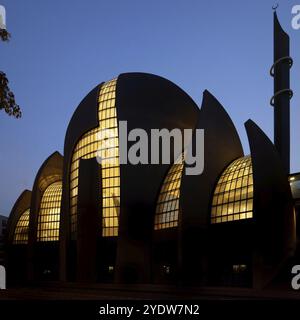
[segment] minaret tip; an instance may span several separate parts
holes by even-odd
[[[279,6],[279,5],[277,2],[276,4],[272,6],[273,11],[274,9],[274,13],[276,16],[276,11]]]

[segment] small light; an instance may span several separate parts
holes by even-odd
[[[114,266],[108,266],[108,270],[111,274],[114,270]]]
[[[171,268],[169,265],[163,265],[163,270],[166,275],[170,274]]]
[[[295,179],[294,175],[292,178],[291,176],[289,180],[291,181],[294,181]]]

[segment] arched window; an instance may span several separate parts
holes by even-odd
[[[44,192],[41,200],[39,212],[38,217],[37,241],[58,241],[59,239],[60,210],[61,206],[62,188],[62,181],[58,181],[51,184],[46,188]]]
[[[211,223],[219,223],[232,221],[253,218],[253,183],[252,162],[250,156],[245,156],[234,161],[225,169],[220,178],[215,189],[213,197],[211,213]]]
[[[175,162],[169,170],[161,188],[156,208],[154,227],[155,230],[177,227],[178,225],[179,208],[180,188],[183,169],[183,156],[181,155]]]
[[[15,228],[14,235],[13,244],[26,244],[28,243],[28,239],[29,221],[30,210],[29,208],[23,212],[20,217],[17,223]]]
[[[120,207],[120,177],[119,154],[118,130],[117,116],[115,102],[116,78],[101,86],[98,101],[98,115],[99,123],[98,127],[84,134],[75,147],[72,159],[70,178],[70,203],[71,225],[71,232],[74,236],[76,232],[77,216],[78,183],[79,160],[94,158],[99,155],[102,160],[102,212],[102,236],[118,236],[118,222]]]

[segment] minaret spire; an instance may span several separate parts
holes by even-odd
[[[274,62],[271,68],[270,73],[274,80],[274,94],[269,103],[274,107],[274,143],[280,155],[287,174],[290,174],[290,100],[293,94],[292,90],[290,88],[290,69],[293,63],[289,50],[289,36],[284,31],[279,23],[276,11],[277,7],[273,7],[274,11]]]

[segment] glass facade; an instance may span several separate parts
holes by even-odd
[[[155,220],[154,225],[154,229],[157,230],[176,227],[178,226],[179,207],[180,189],[181,181],[183,169],[183,156],[181,155],[175,162],[169,170],[161,188],[156,208]]]
[[[28,209],[23,212],[18,221],[15,228],[14,235],[13,244],[27,244],[28,242],[29,221],[30,210],[31,209]]]
[[[253,218],[253,178],[251,156],[245,156],[234,161],[225,169],[220,178],[215,189],[213,197],[211,213],[211,223],[218,223]]]
[[[58,181],[53,183],[48,186],[44,192],[41,200],[39,212],[38,217],[37,241],[59,241],[59,232],[60,214],[62,191],[62,181]]]
[[[71,224],[71,232],[73,237],[76,233],[77,229],[77,208],[78,186],[78,172],[80,159],[87,159],[101,157],[102,171],[102,236],[118,236],[118,222],[120,207],[120,177],[119,154],[118,129],[115,101],[116,79],[114,79],[101,86],[98,101],[98,117],[99,123],[98,127],[84,134],[75,147],[72,159],[70,178],[70,202]]]
[[[53,175],[48,175],[44,177],[40,182],[39,180],[39,189],[41,190],[45,190],[47,187],[48,186],[53,183],[61,179],[61,175],[55,174],[51,174]]]

